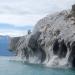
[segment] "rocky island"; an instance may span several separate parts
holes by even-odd
[[[28,62],[34,63],[45,64],[45,65],[50,67],[53,66],[59,67],[60,66],[64,67],[65,66],[70,66],[75,67],[75,4],[74,6],[73,4],[72,9],[68,10],[66,10],[59,12],[55,12],[57,13],[50,15],[52,14],[48,15],[39,21],[38,22],[35,26],[32,32],[32,33],[29,34],[25,36],[21,37],[17,37],[11,38],[10,43],[10,47],[11,49],[16,51],[17,56],[23,57],[21,58]]]

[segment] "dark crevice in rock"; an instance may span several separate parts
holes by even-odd
[[[40,36],[41,32],[38,32],[33,35],[31,35],[31,36],[28,43],[28,47],[29,47],[35,52],[38,47],[38,45],[37,41]]]
[[[27,48],[24,48],[23,51],[25,56],[23,56],[27,58],[25,59],[29,59],[29,53]]]
[[[53,46],[53,52],[54,54],[59,56],[60,58],[64,58],[66,56],[67,52],[67,47],[65,43],[64,44],[64,40],[63,40],[59,43],[57,39],[56,39]]]
[[[68,60],[69,60],[70,63],[72,63],[72,66],[75,67],[75,41],[74,41],[71,46],[71,52]]]
[[[56,56],[58,54],[59,48],[59,44],[58,39],[56,39],[53,45],[53,52]]]
[[[41,47],[39,43],[38,44],[38,40],[40,36],[41,32],[38,32],[33,35],[31,35],[31,36],[28,43],[28,47],[31,48],[31,49],[36,57],[37,55],[39,58],[39,60],[40,58],[42,63],[45,59],[46,57],[46,55],[44,51]],[[38,56],[38,55],[39,55],[40,56]]]
[[[64,40],[63,39],[60,43],[59,48],[59,56],[60,58],[64,58],[66,56],[67,52],[67,47],[65,43],[64,44]]]
[[[67,44],[67,47],[70,51],[70,42],[71,44],[70,40]]]
[[[72,67],[75,67],[75,56],[72,61]]]
[[[46,57],[46,54],[44,49],[43,48],[42,49],[40,45],[39,48],[39,49],[41,53],[41,63],[45,61]]]

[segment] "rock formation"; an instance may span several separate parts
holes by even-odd
[[[75,13],[74,15],[75,11],[75,5],[73,5],[72,8],[72,10],[65,10],[59,13],[59,12],[56,13],[52,15],[48,15],[39,21],[38,22],[35,26],[33,32],[30,34],[16,39],[14,38],[10,41],[13,41],[12,45],[11,43],[11,48],[17,51],[19,55],[20,52],[21,54],[21,56],[27,60],[29,62],[33,61],[37,63],[47,64],[45,65],[50,66],[71,66],[75,67],[75,15],[74,17]]]

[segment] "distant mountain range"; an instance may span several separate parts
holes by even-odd
[[[0,35],[0,56],[13,56],[14,54],[14,53],[9,51],[9,36],[4,36]]]

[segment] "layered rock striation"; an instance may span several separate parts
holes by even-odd
[[[58,66],[56,67],[60,66],[64,67],[65,66],[71,66],[75,67],[75,15],[74,17],[75,13],[74,15],[75,11],[75,5],[73,5],[71,10],[65,10],[61,12],[58,12],[52,15],[48,15],[39,21],[38,22],[35,26],[33,32],[31,34],[18,38],[15,39],[14,37],[11,41],[11,47],[10,45],[11,49],[12,49],[16,50],[18,55],[23,56],[21,57],[25,59],[29,62],[33,62],[45,64],[48,66]]]

